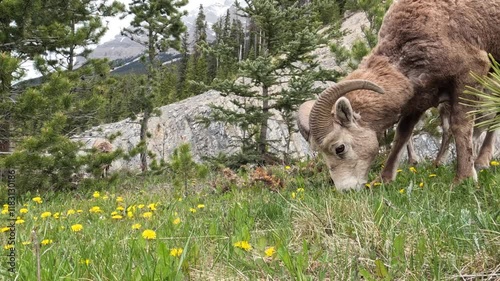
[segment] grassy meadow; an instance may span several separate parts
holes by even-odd
[[[226,170],[210,174],[206,180],[188,180],[188,194],[169,185],[172,179],[165,175],[142,177],[123,176],[111,186],[97,190],[18,195],[16,230],[17,274],[9,275],[2,260],[0,279],[37,280],[37,260],[39,260],[41,280],[500,280],[500,172],[500,165],[479,173],[479,184],[467,182],[449,189],[455,169],[451,166],[436,168],[424,163],[415,167],[402,166],[396,182],[387,185],[379,184],[358,192],[338,192],[333,189],[323,165],[305,162],[290,166],[275,166],[262,169],[249,168],[236,173]],[[8,232],[0,224],[0,243],[5,254],[10,250],[6,245]],[[7,218],[6,211],[0,217]]]

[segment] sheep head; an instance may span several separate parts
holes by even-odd
[[[344,95],[351,91],[362,90],[370,90],[383,94],[384,90],[374,83],[364,80],[347,80],[334,85],[326,89],[319,97],[317,101],[307,101],[298,108],[298,127],[302,135],[310,144],[313,149],[318,151],[322,154],[329,169],[330,176],[338,190],[361,189],[367,181],[367,176],[371,163],[378,152],[378,145],[377,134],[373,128],[364,127],[357,121],[362,117],[353,111],[350,101]]]

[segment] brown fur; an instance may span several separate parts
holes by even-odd
[[[105,153],[109,153],[113,151],[113,147],[111,143],[109,141],[105,140],[102,140],[104,141],[94,143],[94,148],[95,148],[100,152]],[[103,164],[101,168],[102,168],[102,173],[101,177],[104,178],[106,178],[109,172],[110,166],[109,164]]]
[[[364,90],[352,91],[345,96],[352,106],[352,110],[360,116],[356,121],[356,131],[345,127],[341,130],[335,129],[319,146],[326,158],[330,157],[332,166],[329,165],[332,180],[336,169],[335,165],[340,166],[342,161],[328,156],[330,143],[338,142],[337,139],[355,139],[360,130],[374,131],[378,136],[398,122],[392,149],[382,173],[382,180],[389,181],[394,179],[401,152],[410,138],[414,127],[423,113],[431,107],[436,107],[444,99],[450,104],[450,129],[455,139],[457,154],[457,167],[456,182],[468,177],[476,177],[473,158],[472,139],[473,120],[466,114],[473,108],[460,104],[465,85],[478,86],[470,75],[471,71],[481,75],[487,75],[489,68],[488,52],[492,54],[496,59],[500,58],[500,0],[400,0],[394,2],[385,16],[379,35],[378,44],[354,72],[347,76],[344,80],[361,79],[373,82],[384,89],[384,95]],[[366,166],[365,159],[359,158],[358,162]],[[356,162],[351,161],[347,164],[355,168]],[[340,132],[345,136],[337,136],[335,131]],[[353,149],[359,149],[347,142]],[[352,179],[352,183],[361,183]]]

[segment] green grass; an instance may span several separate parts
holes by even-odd
[[[495,167],[479,174],[479,185],[467,182],[449,189],[454,169],[448,166],[436,169],[426,164],[418,166],[415,174],[405,167],[400,171],[396,182],[357,192],[336,192],[330,185],[326,172],[319,166],[299,163],[288,170],[283,167],[268,167],[268,178],[252,176],[252,172],[230,175],[214,174],[206,181],[194,183],[189,196],[180,198],[177,194],[183,194],[169,186],[167,176],[143,179],[123,177],[117,185],[100,191],[100,196],[94,199],[92,191],[54,194],[33,194],[21,196],[16,210],[25,222],[17,225],[17,280],[37,280],[36,245],[21,243],[32,241],[34,229],[38,242],[49,238],[53,243],[40,246],[41,280],[348,280],[457,280],[463,277],[479,277],[500,273],[500,173]],[[156,240],[147,240],[141,236],[146,229],[155,230]],[[3,265],[0,269],[0,279],[11,278]],[[6,245],[8,231],[0,234],[0,245]],[[248,242],[251,248],[235,247],[236,242]],[[75,233],[70,227],[80,223],[84,229]],[[93,206],[99,206],[103,213],[89,213]],[[43,203],[39,204],[31,200],[38,195],[42,197]],[[182,255],[172,255],[172,249],[182,249]],[[150,220],[141,216],[148,211],[153,212]],[[50,217],[41,219],[42,212],[52,212]],[[122,215],[121,219],[111,218],[114,211]],[[83,212],[66,215],[70,209]],[[138,231],[131,228],[137,223],[142,226]],[[19,213],[22,207],[29,209],[26,214]],[[134,214],[132,218],[127,217],[127,208]],[[156,210],[150,210],[148,204],[156,204]],[[124,202],[116,202],[119,195]]]

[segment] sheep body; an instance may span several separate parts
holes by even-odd
[[[394,179],[402,150],[410,139],[413,128],[423,113],[431,107],[436,107],[441,103],[448,103],[450,107],[450,129],[455,138],[457,154],[457,173],[454,181],[458,182],[467,177],[476,177],[472,148],[472,135],[473,121],[466,115],[472,108],[460,103],[465,85],[478,86],[469,73],[472,71],[480,75],[487,75],[489,68],[489,52],[495,58],[500,58],[500,11],[500,0],[400,0],[393,3],[384,18],[379,34],[378,44],[362,62],[359,67],[342,81],[323,92],[313,106],[309,103],[299,109],[298,122],[301,133],[324,155],[332,178],[338,189],[360,188],[366,181],[369,168],[378,150],[377,136],[398,122],[392,149],[380,177],[387,182]],[[305,115],[308,107],[312,109]]]

